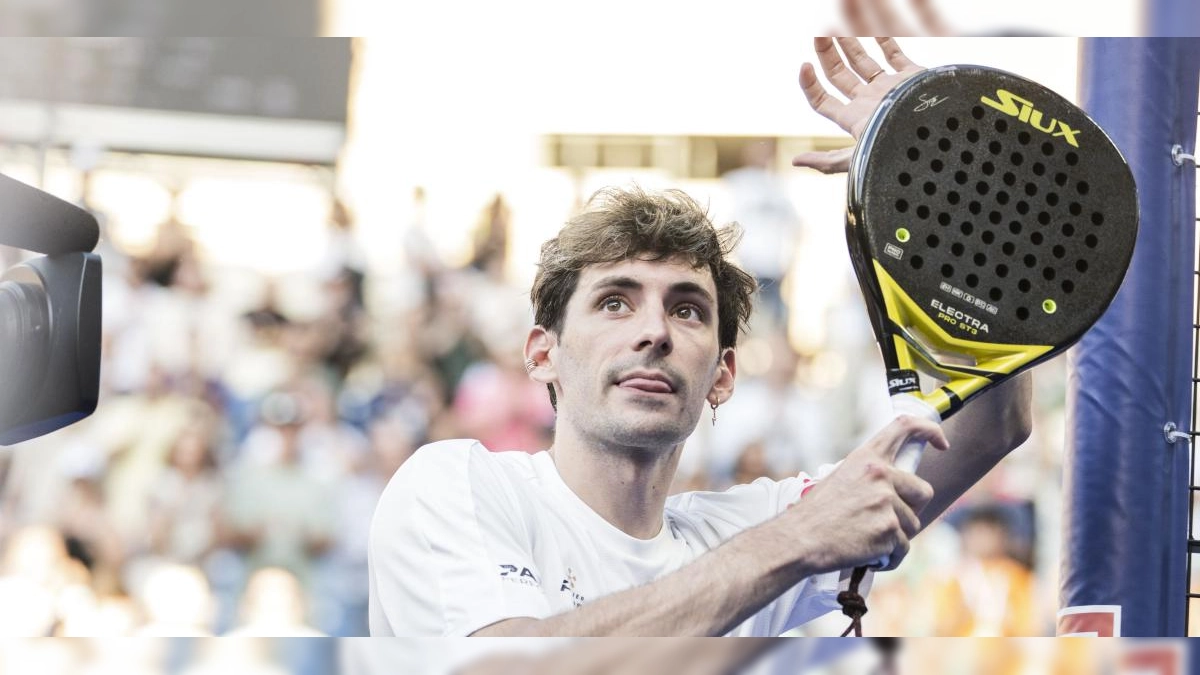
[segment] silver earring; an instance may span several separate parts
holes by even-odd
[[[527,372],[531,372],[537,365],[534,359],[530,358],[525,361],[525,367]]]
[[[710,406],[712,410],[712,425],[715,426],[717,419],[717,412],[718,404],[710,402]]]

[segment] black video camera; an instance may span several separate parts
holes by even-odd
[[[44,254],[11,267],[0,275],[0,445],[9,445],[49,433],[90,415],[96,409],[99,386],[101,330],[101,256],[91,253],[100,238],[97,220],[83,209],[6,176],[0,174],[0,243]]]

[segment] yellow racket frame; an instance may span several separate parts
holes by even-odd
[[[900,332],[887,331],[882,339],[890,340],[900,368],[926,372],[944,381],[942,386],[927,392],[910,392],[933,407],[944,417],[968,399],[1024,366],[1038,360],[1052,350],[1053,346],[990,343],[953,337],[922,309],[894,280],[877,260],[872,260],[878,285],[886,307],[886,315]],[[972,359],[975,364],[968,366],[939,360],[937,353],[960,355]]]

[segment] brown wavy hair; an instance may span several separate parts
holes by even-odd
[[[708,268],[715,283],[719,344],[722,349],[735,346],[739,333],[747,327],[758,286],[754,278],[727,258],[741,238],[742,228],[734,222],[720,228],[715,227],[706,210],[684,192],[677,190],[649,193],[637,187],[604,189],[593,195],[582,212],[568,220],[557,236],[542,245],[538,270],[530,293],[536,324],[559,334],[563,331],[567,305],[576,288],[581,271],[589,265],[612,263],[635,258],[650,260],[684,259],[697,269]]]

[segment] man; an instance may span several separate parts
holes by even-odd
[[[474,441],[447,441],[423,447],[398,471],[376,508],[370,551],[371,627],[373,635],[777,635],[835,608],[841,572],[890,554],[893,566],[905,555],[910,538],[1029,434],[1028,378],[996,390],[941,427],[902,416],[815,481],[803,475],[781,481],[760,480],[719,493],[667,494],[685,440],[695,428],[707,403],[714,416],[734,391],[737,334],[749,317],[755,281],[726,259],[737,235],[715,229],[702,209],[680,192],[650,195],[637,190],[609,190],[544,245],[532,295],[536,325],[525,340],[528,376],[549,388],[558,413],[552,448],[541,453],[490,452]],[[854,39],[842,40],[843,59],[831,39],[817,39],[817,52],[829,81],[851,100],[844,104],[826,93],[806,63],[800,81],[812,106],[857,137],[883,94],[902,79],[919,71],[889,38],[879,42],[895,74],[885,74]],[[898,446],[911,437],[945,451],[951,438],[959,451],[928,453],[917,476],[891,467]],[[825,171],[845,170],[849,152],[800,156],[795,163]]]

